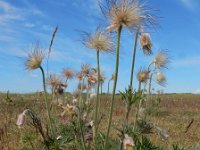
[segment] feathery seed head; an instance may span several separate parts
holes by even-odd
[[[144,54],[148,55],[152,54],[152,48],[151,50],[152,47],[151,38],[149,34],[147,33],[142,33],[140,36],[140,44],[142,49],[144,53]]]
[[[94,49],[98,51],[105,52],[109,52],[113,50],[113,43],[112,38],[109,33],[105,32],[106,31],[102,31],[98,29],[97,30],[95,33],[90,34],[86,33],[83,40],[83,44],[88,48],[90,49]]]
[[[40,67],[42,62],[44,58],[44,54],[40,47],[38,46],[40,45],[35,45],[32,51],[29,52],[26,59],[25,65],[27,70],[32,70],[36,69]]]
[[[78,72],[76,75],[77,78],[80,82],[83,78],[83,73],[82,72]]]
[[[147,81],[149,78],[149,71],[148,70],[144,70],[140,69],[140,70],[137,74],[137,80],[142,83],[148,82]]]
[[[88,64],[83,64],[81,67],[81,72],[84,76],[88,76],[90,73],[90,65]]]
[[[54,74],[50,74],[50,75],[47,80],[47,84],[53,88],[59,83],[61,82],[60,78],[56,75]]]
[[[111,31],[113,30],[118,31],[119,29],[120,28],[125,27],[132,30],[133,29],[137,29],[139,25],[140,26],[142,25],[146,26],[149,24],[153,24],[155,20],[153,16],[153,15],[150,14],[150,10],[143,4],[138,0],[107,0],[107,6],[104,5],[99,2],[100,7],[104,15],[110,20],[110,24],[107,28],[107,30]],[[101,0],[97,0],[99,1]]]
[[[166,78],[164,74],[162,72],[158,72],[156,75],[156,81],[159,85],[164,86],[165,86],[166,82]]]
[[[59,95],[63,94],[64,90],[65,87],[66,89],[67,85],[61,82],[60,82],[56,84],[54,90],[55,94],[61,94]]]
[[[73,78],[75,74],[73,70],[69,69],[64,69],[63,72],[64,76],[68,79],[73,79]]]
[[[88,78],[88,82],[91,84],[96,84],[97,82],[97,77],[94,73],[92,76],[91,74]]]
[[[114,29],[117,30],[121,27],[126,27],[130,29],[134,28],[134,27],[140,23],[141,12],[141,8],[139,2],[135,0],[121,0],[118,2],[116,1],[112,3],[109,9],[108,16],[111,21],[111,25],[107,28],[110,30]]]
[[[155,63],[155,68],[167,68],[167,64],[169,63],[169,58],[166,52],[167,51],[160,51],[156,56],[154,61]]]

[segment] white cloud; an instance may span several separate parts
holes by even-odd
[[[4,10],[2,11],[4,12],[0,14],[0,24],[5,24],[10,21],[13,20],[21,20],[23,19],[23,15],[17,11],[20,11],[15,7],[8,3],[4,1],[0,1],[0,9]]]
[[[27,22],[27,23],[24,24],[24,26],[28,28],[32,28],[35,27],[35,24]]]
[[[15,38],[7,35],[0,35],[0,41],[3,42],[1,41],[6,42],[10,42],[15,41]]]
[[[14,9],[11,5],[6,2],[2,1],[0,1],[0,8],[7,12],[13,10]]]
[[[182,59],[176,60],[175,60],[171,63],[176,66],[184,66],[182,67],[187,66],[196,66],[200,65],[200,56],[195,56],[197,57],[190,57]]]
[[[66,7],[67,3],[66,5],[66,1],[60,1],[62,0],[57,1],[53,0],[47,0],[47,2],[52,3],[50,4],[55,5],[61,7]]]
[[[30,74],[31,77],[36,78],[38,77],[38,74],[33,73],[32,71]]]
[[[195,94],[200,94],[200,89],[196,89],[196,90],[191,93]]]
[[[72,4],[72,6],[76,7],[76,8],[80,9],[80,8],[87,12],[88,15],[93,16],[99,16],[101,13],[100,9],[96,0],[89,0],[86,2],[87,1],[78,0],[74,0]]]
[[[31,5],[32,4],[26,2],[25,5],[25,7],[17,7],[3,0],[0,0],[0,10],[3,10],[0,13],[0,25],[6,25],[11,22],[13,21],[24,20],[25,20],[29,17],[27,16],[32,16],[34,15],[42,17],[45,16],[44,13],[35,7]]]
[[[198,0],[179,0],[182,4],[190,10],[193,11],[197,9],[198,7]]]
[[[52,32],[53,32],[54,28],[52,26],[48,25],[42,25],[42,29],[49,32],[49,31]]]

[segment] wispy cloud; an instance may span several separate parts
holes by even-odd
[[[195,11],[198,7],[198,0],[177,0],[180,1],[182,4],[183,5],[188,9],[192,11]]]
[[[200,56],[196,56],[194,57],[190,57],[181,59],[175,60],[171,63],[174,63],[172,64],[179,67],[180,66],[184,67],[187,66],[196,66],[200,65]]]
[[[93,16],[99,16],[101,13],[100,9],[98,5],[97,1],[93,0],[89,0],[86,2],[87,1],[78,0],[74,0],[72,4],[73,6],[80,9],[80,8],[87,12],[88,15]]]
[[[30,75],[31,77],[36,78],[38,77],[38,74],[31,72]]]
[[[17,7],[3,0],[0,0],[0,10],[3,10],[1,11],[0,12],[0,25],[6,25],[11,22],[14,21],[22,21],[26,20],[29,16],[33,16],[34,15],[42,17],[45,16],[44,13],[34,6],[33,6],[29,3],[26,2],[25,5],[27,7]]]
[[[0,10],[2,10],[2,13],[0,15],[0,24],[5,24],[9,22],[9,21],[16,20],[22,20],[23,18],[23,17],[22,13],[17,12],[20,11],[15,7],[8,3],[4,1],[0,1]]]
[[[42,25],[42,29],[45,31],[52,32],[54,28],[52,26],[48,25]]]
[[[32,28],[35,27],[35,24],[27,22],[23,25],[28,28]]]
[[[10,42],[15,41],[15,38],[7,35],[0,35],[0,41],[5,42]]]
[[[196,89],[196,90],[191,93],[195,94],[200,94],[200,89]]]

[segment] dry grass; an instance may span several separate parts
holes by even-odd
[[[167,141],[162,141],[159,137],[154,134],[151,137],[154,143],[158,143],[167,149],[171,149],[171,145],[174,143],[178,143],[180,145],[186,146],[187,149],[192,149],[196,144],[196,148],[193,149],[197,150],[200,149],[200,108],[200,95],[184,94],[174,94],[172,95],[162,95],[159,109],[151,115],[148,119],[156,125],[163,129],[167,130],[170,136]],[[23,138],[29,132],[35,141],[31,142],[38,144],[33,146],[35,150],[40,147],[40,143],[36,141],[39,140],[36,132],[31,127],[30,125],[26,125],[22,128],[19,128],[15,125],[17,116],[20,113],[26,108],[29,108],[35,111],[41,118],[45,118],[45,113],[43,95],[37,93],[35,94],[25,94],[27,95],[11,94],[10,98],[14,101],[9,104],[5,103],[6,94],[0,94],[0,150],[13,150],[26,149]],[[117,97],[114,109],[113,122],[114,127],[120,128],[119,124],[120,125],[124,118],[125,112],[123,105],[123,103],[120,99],[120,97]],[[104,115],[103,119],[101,123],[101,130],[106,130],[105,120],[107,124],[108,113],[109,107],[108,103],[110,99],[104,95],[101,99],[102,111]],[[117,132],[113,127],[112,130],[112,137],[115,137]],[[187,127],[190,123],[194,118],[194,120],[186,133],[185,132]],[[130,119],[134,117],[134,112],[131,112]],[[27,145],[32,143],[26,140]],[[26,133],[27,129],[31,129]]]

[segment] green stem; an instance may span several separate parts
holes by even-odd
[[[152,73],[151,73],[149,81],[148,94],[148,102],[150,97],[151,99],[151,87],[153,75],[155,74],[156,69],[155,67]]]
[[[48,101],[47,94],[46,85],[45,80],[45,76],[43,68],[40,66],[40,69],[42,73],[43,81],[44,95],[45,99],[45,103],[47,111],[49,121],[50,129],[54,137],[54,134],[55,136],[54,131],[52,121],[50,110],[49,99]]]
[[[102,100],[103,89],[102,91],[103,82],[101,82],[100,84],[101,88],[100,86],[101,90],[101,92],[100,96],[99,100],[100,98],[99,102],[98,113],[100,113],[100,108]]]
[[[65,93],[67,97],[67,90],[68,84],[67,86],[68,78],[66,78],[66,82],[65,82],[66,84]]]
[[[96,144],[96,140],[95,139],[97,131],[97,126],[98,114],[99,100],[99,96],[100,82],[100,71],[99,56],[99,50],[97,50],[97,63],[98,75],[97,90],[97,95],[95,107],[95,111],[94,122],[94,127],[93,140],[95,144]],[[96,149],[96,145],[95,146]]]
[[[128,124],[128,120],[130,112],[131,109],[129,108],[127,108],[125,118],[125,124],[127,125]]]
[[[103,82],[101,82],[101,96],[103,93],[103,88],[102,90],[103,84]]]
[[[81,135],[81,139],[83,150],[86,150],[85,142],[84,137],[82,125],[81,116],[82,113],[81,113],[79,109],[79,114],[78,119],[79,117],[79,123]]]
[[[148,94],[150,97],[151,93],[151,86],[153,74],[153,72],[150,77],[149,82]]]
[[[137,107],[135,119],[134,124],[134,131],[135,131],[138,118],[138,114],[141,103],[142,99],[140,99],[139,105]],[[138,92],[141,93],[141,82],[139,82]]]
[[[133,79],[134,68],[135,64],[135,60],[137,47],[138,36],[139,32],[137,30],[135,38],[134,49],[132,61],[131,75],[130,80],[130,86],[132,89]]]
[[[79,101],[79,107],[81,108],[83,105],[83,100],[82,96],[83,92],[84,81],[85,77],[82,78],[82,83],[80,82],[81,83],[81,87]]]
[[[86,97],[86,101],[88,101],[89,93],[89,83],[87,86]]]
[[[141,90],[141,82],[139,82],[138,91],[139,93]]]
[[[111,105],[109,115],[108,126],[106,136],[104,148],[106,150],[107,148],[107,144],[110,131],[111,124],[113,112],[114,101],[116,89],[117,83],[118,74],[119,60],[119,53],[120,45],[121,33],[122,27],[120,26],[118,30],[117,46],[116,49],[116,63],[115,68],[116,66],[115,71],[115,77],[114,81],[113,90],[111,102]]]
[[[107,95],[109,95],[109,91],[110,83],[111,80],[109,80],[108,83],[108,88]]]
[[[142,93],[141,92],[141,83],[138,84],[140,84],[139,87],[139,92],[141,93],[141,97],[143,98],[141,98],[137,109],[136,116],[134,124],[134,132],[136,127],[136,121],[137,123],[139,111],[143,103],[143,99],[146,88],[146,85],[148,84],[145,83]],[[146,117],[145,116],[145,118],[146,118]]]

